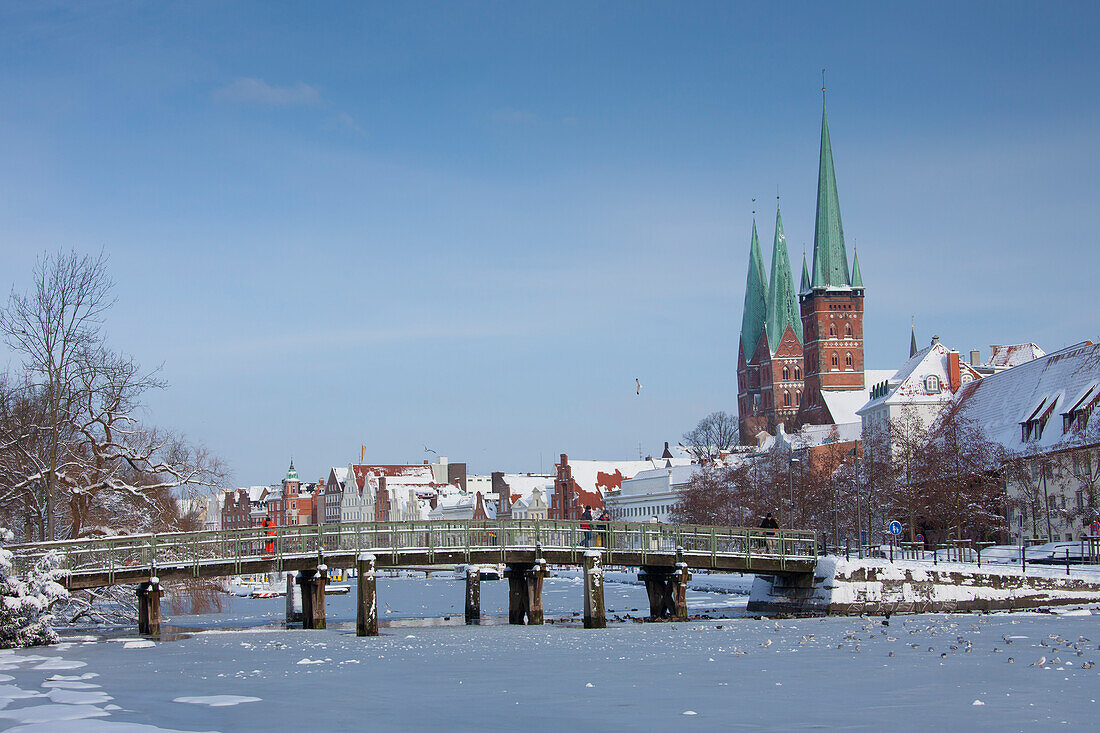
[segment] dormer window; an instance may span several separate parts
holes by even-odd
[[[928,375],[925,380],[925,388],[928,393],[939,393],[941,388],[940,379],[935,375]]]

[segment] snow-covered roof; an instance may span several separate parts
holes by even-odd
[[[535,488],[541,490],[544,498],[553,493],[555,479],[554,475],[526,474],[511,474],[505,473],[502,478],[508,487],[513,505],[520,500],[529,501]]]
[[[361,491],[368,475],[372,475],[376,477],[401,478],[403,483],[417,483],[428,484],[434,482],[434,475],[431,465],[425,464],[355,464],[351,466],[358,486]]]
[[[584,491],[605,493],[611,490],[620,488],[622,480],[632,478],[640,471],[663,467],[670,461],[674,466],[690,464],[690,458],[655,458],[651,460],[601,461],[568,459],[575,485]]]
[[[991,359],[984,365],[998,369],[1004,369],[1015,367],[1046,355],[1040,347],[1033,343],[1009,345],[991,345]]]
[[[1018,450],[1034,447],[1044,451],[1062,449],[1081,442],[1081,434],[1073,429],[1065,432],[1062,415],[1079,406],[1081,400],[1090,396],[1100,397],[1100,393],[1089,388],[1100,383],[1100,346],[1087,341],[1026,362],[963,386],[955,396],[964,416],[975,421],[984,431],[987,438],[1011,450]],[[1025,442],[1020,424],[1030,419],[1038,419],[1042,415],[1048,416],[1039,437]],[[1100,409],[1091,415],[1090,428],[1100,419]]]
[[[868,400],[868,392],[862,389],[856,390],[826,390],[822,389],[820,394],[835,424],[844,424],[856,422],[860,422],[860,418],[856,413]]]
[[[862,415],[871,409],[883,404],[943,404],[951,399],[949,367],[950,350],[936,340],[912,357],[890,378],[866,382],[871,389],[886,381],[888,388],[865,403],[856,413]],[[969,365],[959,361],[960,377],[979,380],[982,376]],[[927,390],[929,376],[936,376],[939,390],[931,391]]]
[[[333,466],[330,471],[330,479],[332,479],[339,484],[343,484],[346,480],[348,473],[348,468],[343,466]]]
[[[649,479],[663,479],[667,477],[670,486],[682,485],[689,482],[698,469],[698,464],[682,464],[669,467],[661,466],[640,471],[632,478],[624,481],[622,495],[631,495],[631,482],[639,482]]]

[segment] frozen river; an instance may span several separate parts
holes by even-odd
[[[585,630],[571,623],[532,627],[461,625],[463,583],[437,576],[379,581],[380,616],[393,622],[377,639],[353,636],[354,596],[330,597],[328,631],[282,630],[283,600],[233,599],[226,614],[172,620],[182,626],[208,629],[156,644],[118,638],[77,638],[59,647],[0,653],[0,728],[22,732],[201,730],[233,731],[454,730],[483,731],[797,729],[816,727],[872,730],[1093,728],[1100,711],[1100,668],[1089,668],[1100,656],[1100,623],[1089,613],[895,616],[886,627],[878,617],[775,620],[744,618],[744,595],[691,592],[692,613],[711,609],[730,618],[674,624],[613,623],[605,630]],[[579,582],[571,578],[549,578],[544,597],[547,615],[569,620],[582,601]],[[607,585],[608,614],[645,613],[645,593],[641,586]],[[506,614],[506,582],[483,582],[483,613]]]

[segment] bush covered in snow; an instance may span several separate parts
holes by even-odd
[[[36,563],[24,579],[13,574],[13,553],[0,546],[0,648],[25,647],[57,643],[58,637],[50,626],[52,619],[50,608],[54,602],[68,595],[66,589],[57,582],[63,572],[59,570],[60,558],[56,552],[49,553]],[[0,528],[0,542],[11,541],[12,535],[9,530]]]

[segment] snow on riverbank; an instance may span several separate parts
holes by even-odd
[[[748,611],[767,613],[829,613],[833,614],[938,612],[961,610],[994,610],[1032,608],[1050,605],[1100,602],[1100,574],[1091,568],[1068,575],[1051,567],[1028,568],[1026,572],[1018,567],[999,565],[978,566],[968,563],[933,563],[915,561],[849,560],[831,556],[819,558],[812,585],[799,578],[762,576],[756,579],[748,605]]]

